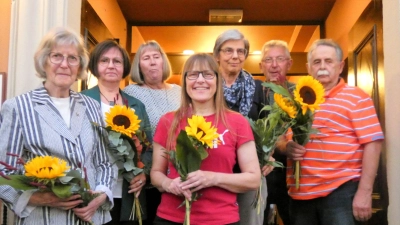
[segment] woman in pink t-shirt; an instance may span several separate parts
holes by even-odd
[[[157,215],[154,225],[182,224],[185,217],[185,207],[179,207],[185,198],[190,198],[192,191],[197,191],[201,196],[192,203],[191,214],[191,225],[205,224],[209,225],[236,224],[239,220],[239,211],[236,199],[237,193],[258,189],[261,176],[252,131],[246,119],[241,115],[228,109],[225,104],[222,85],[223,79],[218,72],[218,65],[214,58],[207,54],[196,54],[189,57],[184,66],[182,78],[182,101],[179,109],[175,112],[168,113],[160,119],[154,135],[153,162],[151,173],[151,183],[163,192],[162,199],[157,211]],[[175,149],[176,139],[179,132],[184,129],[187,124],[187,118],[193,115],[202,115],[207,122],[211,122],[217,128],[219,143],[216,148],[210,149],[208,157],[202,162],[200,170],[190,173],[186,181],[182,182],[178,173],[172,163],[168,160],[166,152]],[[233,167],[238,162],[242,173],[232,173]]]

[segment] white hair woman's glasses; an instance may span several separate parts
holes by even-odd
[[[57,65],[61,64],[66,58],[68,65],[72,66],[76,66],[79,65],[80,61],[80,57],[75,55],[64,55],[60,53],[52,52],[49,55],[50,62]]]
[[[230,48],[226,48],[224,49],[220,49],[224,54],[229,56],[233,55],[236,50],[238,56],[241,57],[247,56],[246,55],[247,53],[247,49],[241,48],[234,50],[236,49]]]

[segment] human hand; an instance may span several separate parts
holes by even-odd
[[[144,173],[140,173],[140,174],[134,177],[130,182],[129,190],[128,193],[135,193],[135,197],[137,197],[141,194],[140,193],[146,182],[146,177]]]
[[[206,188],[212,186],[214,186],[213,176],[211,172],[204,171],[200,170],[198,170],[188,174],[186,181],[182,182],[180,185],[183,190],[190,190],[193,192],[195,192],[201,189]]]
[[[262,171],[262,175],[265,176],[267,176],[269,173],[273,171],[274,167],[274,166],[267,164],[268,165],[263,166],[261,170]],[[276,159],[271,156],[269,158],[270,163],[271,162],[274,162],[275,160]]]
[[[372,196],[371,192],[358,189],[353,199],[352,207],[353,209],[353,214],[356,220],[361,221],[366,221],[371,218],[372,214]]]
[[[167,192],[180,196],[190,197],[191,195],[191,191],[189,190],[183,190],[180,185],[182,183],[180,177],[178,177],[174,179],[165,178],[165,179],[162,184],[162,188]]]
[[[107,195],[101,192],[92,192],[92,194],[97,193],[101,194],[95,198],[91,201],[89,203],[87,206],[80,208],[74,208],[72,209],[76,216],[78,216],[81,220],[89,222],[91,221],[93,216],[98,208],[106,201],[107,197]]]
[[[73,208],[77,206],[83,202],[80,195],[73,195],[67,198],[61,198],[57,197],[54,193],[50,192],[34,192],[29,200],[28,204],[32,205],[41,206],[46,206],[56,208],[63,210],[68,210]]]
[[[306,152],[306,148],[305,150],[304,146],[300,145],[297,143],[293,141],[289,141],[286,145],[286,155],[293,160],[298,161],[303,160],[303,156]]]

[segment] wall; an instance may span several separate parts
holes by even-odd
[[[388,222],[392,225],[399,224],[400,218],[399,210],[400,208],[400,178],[399,173],[400,169],[399,156],[400,143],[399,139],[400,129],[400,98],[398,97],[400,93],[400,72],[399,68],[400,56],[400,0],[383,0],[383,17],[384,61],[385,87],[386,94],[385,99],[386,106],[385,113],[386,118],[385,129],[385,138],[387,153],[387,172],[389,197]]]
[[[11,1],[13,0],[1,0],[0,3],[0,28],[1,32],[0,37],[0,72],[8,72],[8,65],[9,43],[10,33],[11,11]]]
[[[329,38],[335,40],[342,47],[344,55],[344,60],[347,56],[348,52],[347,53],[348,47],[348,34],[350,30],[366,7],[372,0],[336,0],[335,4],[325,23],[326,34],[326,38]]]
[[[125,47],[127,42],[127,23],[122,13],[116,0],[88,0],[88,1],[111,33],[114,38],[118,38],[121,45]]]

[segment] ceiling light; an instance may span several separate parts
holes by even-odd
[[[259,50],[251,52],[256,55],[261,55],[261,51]]]
[[[194,51],[192,50],[184,50],[183,53],[185,55],[190,55],[194,54]]]
[[[242,21],[243,14],[243,10],[239,9],[210,9],[209,12],[209,22],[212,23],[241,23]]]

